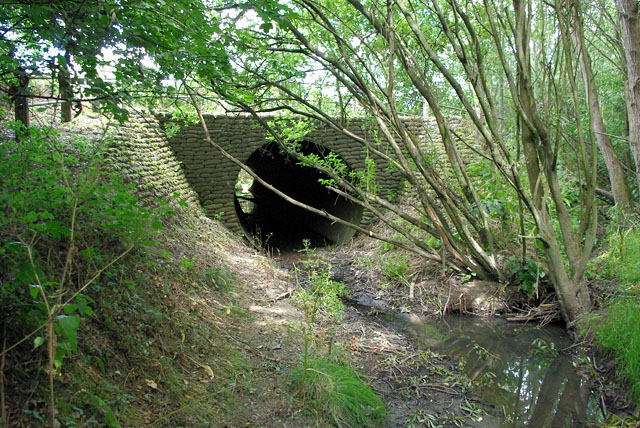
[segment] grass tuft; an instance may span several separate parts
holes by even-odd
[[[606,261],[604,268],[604,275],[611,278],[615,278],[624,286],[632,286],[640,283],[640,230],[632,229],[622,233],[610,234],[610,243],[608,251],[605,253]]]
[[[362,379],[363,374],[349,366],[339,365],[323,359],[314,359],[309,362],[302,391],[304,402],[311,408],[339,427],[372,427],[379,426],[385,419],[387,412],[387,408],[385,404],[380,398]],[[303,379],[303,369],[301,365],[292,371],[291,377],[294,381],[294,385],[298,386]]]

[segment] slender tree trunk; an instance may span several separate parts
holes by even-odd
[[[632,212],[632,201],[628,186],[625,181],[624,172],[622,165],[614,149],[605,127],[599,103],[599,98],[591,65],[591,59],[584,42],[583,27],[582,19],[578,4],[576,3],[572,12],[573,30],[572,34],[579,58],[579,64],[583,79],[590,115],[591,130],[594,135],[608,171],[611,187],[615,202],[624,212],[628,213]]]
[[[22,123],[25,127],[29,127],[29,117],[28,92],[29,78],[24,69],[19,69],[14,73],[16,76],[19,84],[14,87],[12,96],[14,104],[15,120]]]
[[[622,35],[626,58],[628,89],[627,104],[629,120],[629,140],[631,152],[633,156],[636,168],[636,177],[639,191],[640,189],[640,7],[637,0],[616,0],[616,4],[622,31]]]
[[[72,106],[70,101],[73,96],[73,92],[70,79],[69,64],[70,57],[67,51],[59,64],[58,79],[60,98],[63,99],[61,110],[61,122],[66,123],[71,122],[72,118]]]

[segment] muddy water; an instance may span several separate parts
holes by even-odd
[[[486,403],[485,410],[488,414],[484,419],[487,427],[527,427],[532,428],[555,427],[585,427],[603,419],[598,399],[590,390],[588,383],[577,368],[575,358],[568,356],[566,350],[571,347],[571,341],[562,329],[554,326],[539,327],[526,325],[514,325],[498,318],[491,319],[450,315],[441,320],[412,323],[410,328],[421,348],[425,348],[437,353],[450,356],[460,363],[468,377],[475,380],[476,391]]]

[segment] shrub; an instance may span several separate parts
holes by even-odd
[[[154,232],[162,228],[162,216],[172,213],[172,209],[165,203],[157,210],[146,209],[139,201],[133,184],[127,184],[121,176],[105,169],[102,147],[84,138],[62,136],[49,129],[30,128],[28,134],[17,125],[15,131],[19,139],[0,138],[0,313],[7,314],[11,339],[8,350],[14,349],[19,358],[32,358],[30,354],[20,357],[29,347],[16,347],[30,338],[34,349],[47,344],[51,424],[55,425],[53,382],[55,371],[60,371],[65,356],[76,351],[82,339],[77,336],[82,318],[92,315],[96,303],[90,292],[93,287],[104,287],[102,276],[113,276],[119,264],[138,247],[153,243]],[[109,286],[118,286],[112,281]]]

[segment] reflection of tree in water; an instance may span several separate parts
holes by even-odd
[[[466,375],[482,384],[478,392],[495,407],[496,414],[502,422],[501,427],[583,427],[587,420],[600,419],[595,405],[589,406],[590,389],[577,374],[568,356],[557,355],[557,344],[561,332],[550,328],[538,328],[527,326],[515,327],[507,323],[457,317],[447,319],[448,327],[437,326],[444,335],[444,340],[432,348],[440,353],[449,355],[456,360],[463,360]],[[561,347],[568,346],[570,342],[560,337]],[[428,333],[429,327],[421,332],[417,330],[418,337]]]

